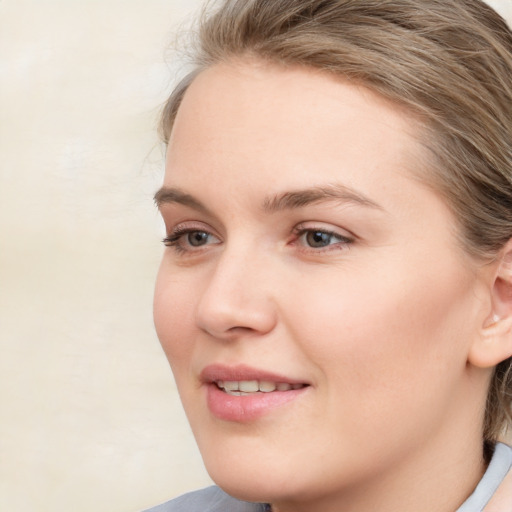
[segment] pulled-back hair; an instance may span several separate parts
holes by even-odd
[[[512,33],[501,16],[480,0],[224,0],[217,9],[205,13],[199,27],[193,70],[176,87],[166,104],[161,118],[161,130],[165,143],[169,140],[174,119],[186,90],[197,74],[215,64],[242,58],[255,58],[286,66],[305,66],[325,71],[348,81],[363,85],[389,100],[406,108],[419,122],[422,128],[422,142],[431,155],[430,164],[422,177],[444,196],[459,222],[460,240],[467,252],[484,262],[492,259],[512,236]],[[483,433],[485,441],[494,441],[512,421],[512,360],[508,359],[497,365],[489,388]]]

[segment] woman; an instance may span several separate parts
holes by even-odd
[[[512,322],[512,34],[497,13],[478,0],[228,0],[202,23],[196,69],[178,86],[166,105],[161,123],[168,150],[164,183],[155,198],[167,226],[166,248],[156,286],[154,311],[157,333],[171,365],[185,409],[209,473],[218,486],[182,497],[154,509],[158,511],[375,511],[454,512],[512,510],[511,480],[512,450],[497,441],[510,421]]]

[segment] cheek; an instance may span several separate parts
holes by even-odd
[[[296,297],[288,296],[287,303],[297,305],[289,309],[289,315],[300,319],[294,325],[294,337],[302,341],[302,349],[318,369],[320,375],[326,379],[332,402],[339,401],[341,389],[345,400],[358,404],[368,404],[372,415],[377,410],[385,410],[387,405],[401,407],[408,399],[417,400],[418,393],[428,395],[430,389],[433,397],[455,384],[465,367],[467,343],[471,336],[472,327],[467,319],[472,314],[474,299],[470,289],[468,279],[454,271],[444,273],[440,268],[436,273],[420,275],[412,269],[403,269],[398,276],[407,276],[407,280],[401,279],[383,264],[380,272],[345,274],[338,279],[315,280],[315,288],[308,286],[294,296],[308,297],[307,307],[302,306],[300,316],[292,311],[299,309]],[[308,289],[320,290],[313,294],[304,295]]]
[[[161,266],[158,275],[155,288],[153,310],[154,322],[157,335],[177,380],[183,366],[187,364],[192,354],[193,346],[191,342],[192,328],[192,315],[194,303],[194,299],[192,295],[193,287],[184,285],[183,281],[169,272],[164,261]]]

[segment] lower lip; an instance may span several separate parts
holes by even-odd
[[[253,394],[237,396],[228,394],[218,388],[216,384],[211,383],[207,385],[207,404],[209,409],[213,415],[222,420],[243,423],[250,422],[261,417],[275,409],[285,405],[297,398],[304,393],[307,387],[288,391],[258,392]]]

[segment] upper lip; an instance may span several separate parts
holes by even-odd
[[[209,383],[221,381],[249,381],[254,380],[280,383],[299,384],[309,384],[303,380],[295,379],[272,372],[255,368],[242,364],[231,366],[220,364],[212,364],[205,367],[200,374],[200,380],[205,383]]]

